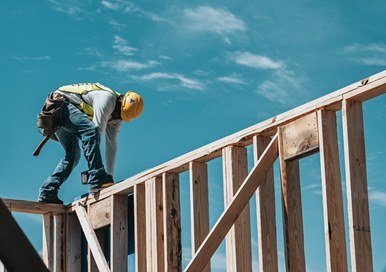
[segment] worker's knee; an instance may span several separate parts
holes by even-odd
[[[81,152],[79,146],[76,144],[72,145],[71,148],[66,149],[66,159],[67,161],[75,166],[79,161],[81,156]]]
[[[97,126],[93,125],[91,126],[90,126],[88,130],[84,133],[85,140],[89,140],[87,141],[93,140],[97,142],[99,144],[100,139],[99,130]]]

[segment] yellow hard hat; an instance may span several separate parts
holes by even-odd
[[[144,105],[142,97],[138,94],[132,91],[127,91],[123,97],[121,107],[121,119],[126,122],[128,122],[132,119],[137,117],[142,113]]]

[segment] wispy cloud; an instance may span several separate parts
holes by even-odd
[[[353,53],[359,52],[386,53],[386,44],[382,43],[370,43],[368,44],[354,44],[346,46],[344,49],[347,52],[355,52]]]
[[[100,57],[104,55],[102,53],[98,48],[94,47],[87,47],[83,49],[78,53],[80,54],[92,56],[96,57]]]
[[[199,81],[195,79],[189,78],[183,75],[177,73],[173,73],[155,72],[157,73],[152,73],[145,75],[139,77],[139,79],[146,81],[155,80],[169,80],[176,81],[182,86],[189,89],[202,90],[204,90],[205,86]]]
[[[127,56],[131,56],[135,54],[136,51],[138,51],[138,49],[130,46],[128,45],[128,41],[121,37],[117,35],[115,35],[114,38],[114,44],[112,47],[117,50],[117,51],[123,55]]]
[[[344,52],[348,55],[348,59],[356,63],[368,66],[386,66],[386,44],[382,43],[371,43],[367,44],[355,44],[349,45],[344,48]]]
[[[162,59],[168,60],[172,60],[172,58],[168,56],[164,55],[160,55],[159,58]]]
[[[80,14],[88,14],[86,6],[89,2],[88,0],[87,1],[71,0],[62,1],[58,0],[48,0],[52,5],[54,10],[55,10],[59,12],[64,13],[77,19],[80,17],[76,17]]]
[[[174,24],[174,22],[165,17],[159,15],[153,12],[147,11],[141,8],[132,2],[131,1],[121,0],[102,0],[101,3],[102,7],[109,10],[128,14],[134,14],[140,17],[142,17],[150,20],[156,22],[163,22],[167,23]]]
[[[266,56],[262,55],[258,55],[248,52],[236,52],[232,53],[229,53],[229,58],[234,62],[240,65],[245,66],[251,68],[263,70],[272,70],[283,69],[285,66],[283,62],[279,60],[274,60]]]
[[[370,66],[386,66],[386,56],[382,58],[376,57],[371,57],[355,58],[351,58],[352,61],[365,65]]]
[[[224,40],[228,43],[230,42],[227,36],[231,34],[239,32],[243,32],[247,29],[244,22],[240,19],[230,12],[224,9],[214,8],[207,6],[200,6],[194,9],[187,9],[183,10],[184,21],[184,25],[188,28],[195,31],[204,32],[209,32],[217,34],[224,38]]]
[[[261,83],[257,88],[256,93],[275,103],[278,103],[287,106],[291,106],[295,105],[298,101],[300,96],[304,97],[304,92],[303,85],[306,79],[302,76],[297,74],[294,71],[282,69],[274,72],[273,76],[269,79]]]
[[[386,192],[381,191],[373,189],[370,188],[369,193],[369,197],[370,201],[374,202],[376,204],[386,207]]]
[[[150,20],[156,22],[162,22],[167,23],[174,24],[174,22],[170,20],[155,13],[147,11],[142,9],[130,2],[126,7],[124,10],[125,13],[133,13]]]
[[[117,30],[121,30],[125,28],[126,26],[127,25],[117,22],[116,20],[110,19],[111,20],[107,20],[107,23],[115,29]]]
[[[240,75],[232,74],[231,75],[219,77],[216,79],[218,80],[225,83],[234,84],[243,85],[247,83],[242,79]]]
[[[51,57],[51,56],[22,56],[23,57],[19,56],[16,56],[12,58],[18,61],[45,61],[53,59]]]
[[[101,0],[101,5],[104,7],[108,9],[114,10],[118,10],[120,7],[120,1],[116,1],[116,2],[104,0],[102,2]]]
[[[160,63],[156,61],[149,61],[141,63],[136,61],[120,59],[121,60],[115,60],[103,61],[99,64],[103,67],[119,72],[126,72],[134,70],[140,70],[152,68],[157,66],[161,64]]]

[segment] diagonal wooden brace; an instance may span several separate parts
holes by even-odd
[[[75,210],[80,223],[82,229],[90,248],[94,258],[99,271],[104,272],[110,272],[110,269],[102,250],[102,249],[98,241],[98,239],[89,219],[86,211],[84,207],[78,202]]]
[[[278,155],[278,134],[276,134],[256,164],[243,182],[232,201],[218,220],[215,225],[202,244],[185,270],[185,272],[200,272],[206,265],[231,228],[234,223],[261,183],[265,181],[266,173],[270,170]]]

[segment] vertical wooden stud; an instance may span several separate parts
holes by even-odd
[[[190,193],[191,220],[191,224],[192,252],[193,256],[196,251],[197,251],[201,244],[204,240],[209,232],[209,210],[208,187],[208,172],[206,163],[196,162],[190,162],[189,166],[190,172]],[[210,272],[210,262],[205,268],[202,272]]]
[[[146,272],[146,212],[146,202],[145,183],[135,185],[134,190],[134,215],[135,225],[134,223],[135,231],[135,258],[136,272]]]
[[[52,271],[54,267],[54,223],[53,216],[51,213],[43,214],[43,260],[49,270]]]
[[[234,225],[227,235],[226,240],[227,270],[232,272],[241,271],[252,271],[251,237],[250,222],[250,213],[249,204],[247,204],[243,211],[240,214]],[[231,203],[235,194],[246,177],[248,173],[247,166],[247,155],[245,147],[231,146],[223,148],[223,165],[224,187],[224,203],[226,208]]]
[[[80,272],[82,267],[81,259],[82,255],[82,250],[81,252],[82,244],[81,242],[82,238],[82,233],[81,229],[80,224],[75,213],[67,213],[66,216],[66,228],[65,232],[66,240],[65,246],[66,250],[65,257],[66,262],[65,263],[65,271]]]
[[[178,174],[170,173],[163,173],[163,188],[164,226],[165,241],[164,242],[164,252],[165,268],[164,266],[166,272],[177,272],[182,270],[181,264],[182,258],[181,235],[180,201],[179,186],[179,178]]]
[[[324,224],[326,247],[326,262],[327,271],[332,272],[347,272],[347,260],[343,206],[343,202],[340,167],[339,162],[339,155],[337,135],[336,115],[335,111],[319,110],[318,115],[319,141],[321,169],[321,174],[323,194],[324,220]]]
[[[299,163],[298,159],[286,160],[284,158],[282,130],[279,127],[279,151],[281,171],[282,194],[283,210],[283,227],[285,248],[286,271],[293,271],[302,272],[306,270],[305,265],[304,243],[303,224],[302,214],[301,195],[300,184]]]
[[[277,240],[276,231],[275,194],[274,185],[273,167],[267,174],[265,182],[261,184],[257,190],[256,198],[257,202],[258,234],[259,265],[259,271],[267,271],[278,272]],[[269,137],[258,136],[254,136],[253,141],[253,146],[254,160],[256,164],[261,155],[269,144],[271,140]]]
[[[65,244],[65,215],[63,214],[59,214],[54,216],[55,226],[55,271],[58,272],[64,272],[65,270],[65,252],[64,248]]]
[[[146,234],[146,244],[147,266],[147,271],[151,272],[155,271],[162,272],[164,271],[164,243],[163,220],[163,205],[162,182],[162,178],[156,177],[147,181],[146,182]]]
[[[373,271],[372,252],[370,229],[370,222],[367,179],[366,167],[364,130],[362,106],[362,102],[343,100],[342,116],[343,118],[343,130],[344,146],[347,194],[350,242],[351,260],[353,272],[366,271]]]
[[[112,198],[111,219],[110,244],[111,244],[110,248],[111,252],[110,257],[110,267],[112,272],[124,272],[128,270],[128,261],[127,263],[128,255],[128,195],[118,195],[116,194],[111,196]]]

